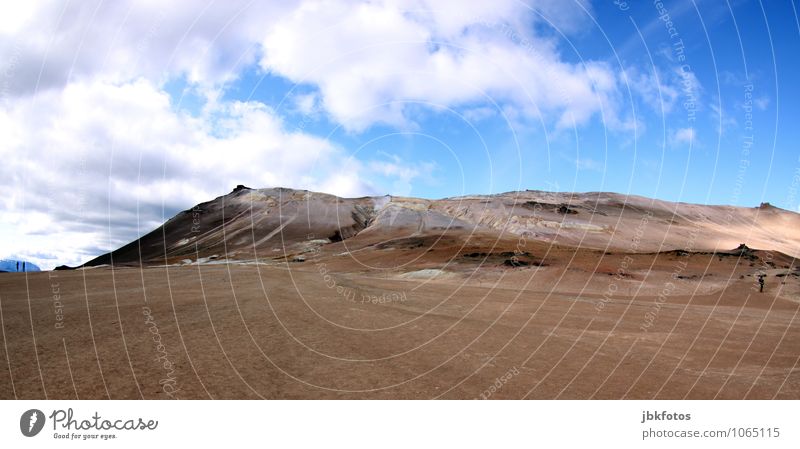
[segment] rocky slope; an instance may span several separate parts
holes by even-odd
[[[455,254],[475,247],[477,254],[486,245],[509,247],[532,244],[545,248],[555,246],[624,253],[648,253],[678,250],[693,252],[729,251],[744,243],[751,248],[775,251],[800,258],[800,215],[764,204],[755,208],[698,205],[663,201],[611,193],[556,193],[536,191],[511,192],[494,195],[475,195],[434,200],[389,196],[353,198],[343,198],[321,193],[283,188],[255,189],[239,186],[230,193],[177,214],[160,227],[125,246],[87,262],[85,266],[111,265],[120,266],[232,261],[304,260],[304,254],[332,254],[388,247],[406,238],[405,244],[431,250],[445,239],[453,239]]]

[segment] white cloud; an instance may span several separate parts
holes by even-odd
[[[686,145],[693,147],[697,146],[696,139],[696,133],[694,128],[681,128],[676,130],[673,134],[671,139],[673,146]]]
[[[627,81],[627,86],[634,93],[649,107],[658,114],[666,114],[672,111],[674,106],[679,98],[680,89],[673,74],[669,72],[665,73],[652,66],[649,71],[642,71],[634,67],[630,67],[624,73],[624,81]]]
[[[0,133],[7,137],[0,147],[0,185],[5,193],[0,199],[0,227],[17,230],[0,236],[0,253],[24,256],[48,268],[58,263],[75,264],[122,244],[155,227],[178,211],[226,192],[239,183],[254,186],[301,186],[345,196],[356,196],[377,193],[368,181],[362,165],[327,140],[289,130],[271,108],[257,102],[224,102],[207,115],[196,117],[171,109],[169,96],[144,79],[128,83],[69,83],[62,91],[49,91],[31,99],[15,101],[10,107],[0,108]],[[401,165],[396,173],[386,173],[388,178],[408,179]]]
[[[293,112],[294,111],[306,116],[316,116],[319,111],[319,95],[315,92],[308,93],[298,94],[293,95],[291,99]]]
[[[0,17],[0,33],[7,34],[17,33],[23,27],[30,23],[32,18],[35,16],[37,11],[43,4],[35,2],[14,2],[9,4],[3,9],[3,13]]]
[[[258,51],[257,43],[264,34],[264,29],[277,21],[298,3],[290,1],[271,2],[268,6],[247,0],[231,0],[200,3],[190,0],[180,0],[167,2],[152,0],[111,2],[99,0],[75,1],[58,0],[46,2],[23,2],[37,6],[22,7],[13,2],[5,2],[0,10],[0,60],[14,62],[7,65],[8,96],[17,96],[53,88],[61,88],[71,81],[99,79],[106,81],[122,82],[144,77],[157,82],[165,78],[184,77],[191,82],[210,86],[234,79],[243,67],[254,62]]]
[[[412,193],[414,184],[417,180],[431,185],[433,178],[433,173],[437,166],[435,162],[418,162],[414,163],[404,162],[400,156],[380,151],[379,154],[385,157],[385,160],[372,160],[367,163],[367,167],[370,173],[382,175],[382,177],[393,180],[389,188],[386,193],[394,195],[408,196]]]
[[[617,116],[618,79],[616,73],[605,63],[590,60],[582,64],[565,62],[551,39],[522,24],[539,23],[551,18],[555,24],[574,23],[581,14],[573,2],[531,2],[533,9],[515,0],[492,2],[460,2],[450,6],[431,1],[399,2],[387,0],[366,3],[343,0],[332,0],[322,3],[306,2],[270,29],[263,41],[264,54],[259,63],[264,69],[298,83],[311,84],[319,89],[323,105],[333,119],[352,131],[361,131],[377,122],[404,127],[413,119],[406,114],[406,104],[413,103],[452,107],[491,99],[513,106],[530,118],[538,118],[541,113],[553,114],[557,125],[563,127],[584,123],[601,111],[611,127],[625,127],[624,121]],[[538,7],[544,16],[535,13]]]
[[[497,109],[490,107],[483,106],[481,107],[468,108],[461,112],[463,119],[473,124],[487,119],[498,115],[499,111]]]

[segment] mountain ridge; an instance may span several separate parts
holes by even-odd
[[[315,245],[337,244],[361,235],[365,243],[374,239],[454,233],[481,234],[490,239],[516,238],[569,247],[627,252],[683,250],[730,250],[743,243],[758,249],[779,251],[793,257],[800,256],[800,215],[765,203],[753,208],[671,202],[639,196],[604,192],[575,193],[571,192],[516,191],[487,195],[467,195],[436,200],[390,195],[346,198],[324,193],[280,187],[255,189],[239,185],[231,192],[178,213],[161,226],[124,246],[87,262],[82,266],[167,264],[206,258],[244,260],[272,259],[308,249],[309,241],[316,240]]]

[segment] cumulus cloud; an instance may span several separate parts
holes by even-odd
[[[259,3],[245,0],[199,3],[191,0],[163,1],[115,1],[89,0],[83,1],[6,2],[2,8],[0,31],[0,60],[10,62],[6,64],[8,96],[28,95],[33,92],[62,87],[71,81],[93,79],[121,82],[143,77],[156,81],[172,77],[184,77],[191,82],[211,86],[236,78],[240,70],[255,60],[258,50],[255,44],[263,35],[263,30],[293,8],[297,3],[290,1],[271,2],[269,7],[260,7]]]
[[[269,72],[319,89],[323,105],[333,119],[352,131],[361,131],[376,123],[405,126],[414,119],[406,113],[409,103],[450,107],[491,100],[512,106],[530,118],[553,114],[557,126],[565,127],[583,123],[602,111],[610,127],[624,127],[625,123],[616,113],[619,77],[607,63],[597,61],[565,62],[551,37],[540,31],[541,26],[571,28],[586,15],[580,4],[569,2],[532,1],[527,4],[513,0],[489,2],[390,1],[358,2],[347,0],[330,0],[323,3],[311,2],[303,4],[269,29],[263,41],[262,67]]]

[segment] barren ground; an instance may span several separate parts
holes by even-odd
[[[736,279],[725,288],[692,295],[703,283],[690,279],[679,282],[658,309],[658,291],[665,281],[653,273],[653,292],[632,297],[629,286],[619,285],[624,294],[603,297],[602,278],[589,283],[570,280],[574,273],[551,267],[486,268],[493,280],[454,276],[444,280],[400,279],[387,273],[322,275],[325,266],[309,262],[269,266],[237,264],[91,270],[0,275],[3,340],[0,370],[0,398],[167,398],[159,382],[172,376],[180,398],[476,398],[482,396],[494,398],[800,398],[800,328],[798,302],[777,292],[796,287],[796,276],[772,277],[765,293],[752,292],[752,278]],[[171,375],[164,367],[153,337],[158,335],[175,370]],[[56,320],[53,291],[57,289],[63,308],[63,321]],[[730,277],[729,266],[710,277]],[[558,276],[566,279],[554,286],[549,280]],[[152,318],[146,323],[145,305]],[[656,311],[650,322],[645,313]]]

